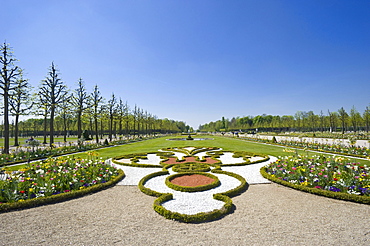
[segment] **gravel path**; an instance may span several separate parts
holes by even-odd
[[[370,206],[335,200],[298,191],[274,184],[259,184],[250,186],[248,190],[239,196],[232,199],[236,207],[235,212],[216,221],[197,224],[187,224],[169,220],[157,214],[151,207],[155,198],[142,194],[136,186],[118,186],[84,197],[60,203],[29,209],[0,214],[0,245],[370,245]]]

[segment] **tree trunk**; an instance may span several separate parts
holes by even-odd
[[[45,139],[47,139],[47,135],[46,131],[47,129],[47,116],[45,112],[44,123],[44,139],[43,144],[47,144],[47,140]]]
[[[53,147],[54,141],[54,113],[55,109],[52,107],[54,106],[52,106],[50,114],[50,147]]]
[[[4,90],[4,146],[3,153],[5,154],[9,154],[9,114],[9,107],[8,102],[9,98],[8,91],[6,90]]]
[[[80,139],[82,135],[82,124],[81,117],[81,113],[79,110],[77,117],[77,122],[78,132],[77,136],[78,134],[78,139]]]
[[[99,144],[99,138],[98,125],[98,121],[97,117],[94,117],[94,122],[95,120],[94,124],[95,122],[94,126],[95,124],[95,133],[96,143]]]
[[[19,125],[18,127],[19,116],[17,113],[15,119],[15,123],[14,138],[14,146],[19,146],[18,133],[19,135]]]

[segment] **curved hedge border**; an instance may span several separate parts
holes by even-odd
[[[245,178],[235,173],[230,172],[222,170],[220,168],[216,168],[211,171],[213,173],[224,174],[235,178],[239,180],[242,183],[237,187],[235,188],[219,194],[225,195],[229,197],[232,197],[240,194],[246,190],[247,190],[249,186]]]
[[[219,200],[225,202],[225,203],[221,209],[216,209],[212,211],[208,212],[203,212],[192,215],[182,214],[177,212],[173,212],[163,207],[162,204],[169,200],[173,199],[173,194],[169,193],[161,193],[150,189],[145,187],[145,183],[150,179],[158,176],[165,175],[169,174],[169,171],[162,171],[150,174],[146,176],[141,179],[138,186],[141,191],[145,194],[152,196],[158,197],[154,202],[153,207],[155,211],[166,218],[188,223],[193,223],[206,222],[218,219],[223,216],[227,214],[232,210],[233,206],[232,201],[230,197],[235,196],[239,194],[248,189],[248,184],[245,179],[241,176],[237,174],[221,170],[220,171],[220,167],[217,167],[210,172],[228,175],[238,179],[241,183],[239,186],[231,190],[221,193],[214,194],[213,197],[214,199]]]
[[[350,194],[338,192],[329,191],[325,190],[298,185],[276,178],[266,172],[266,167],[262,167],[260,170],[261,175],[265,178],[273,182],[292,188],[309,193],[336,199],[348,201],[365,204],[369,204],[370,206],[370,197],[356,195],[354,194]]]
[[[172,166],[172,170],[175,172],[207,172],[211,170],[210,166],[209,164],[193,162],[185,162],[187,163],[175,164]],[[199,163],[199,166],[203,165],[204,167],[196,169],[197,170],[192,170],[188,169],[188,170],[180,168],[184,166],[189,164],[194,164],[198,165]]]
[[[145,194],[152,196],[159,197],[163,195],[164,194],[156,191],[154,191],[152,190],[146,187],[145,188],[145,183],[150,179],[155,177],[169,174],[169,171],[167,170],[163,170],[165,171],[161,171],[153,173],[152,173],[143,177],[139,182],[138,186],[141,191]]]
[[[169,188],[179,191],[184,192],[198,192],[207,190],[218,187],[221,184],[217,176],[213,175],[209,173],[199,172],[187,172],[183,173],[179,173],[171,175],[166,178],[165,183]],[[206,176],[215,180],[212,183],[204,185],[194,186],[196,187],[183,186],[177,185],[171,182],[172,179],[186,175],[192,175],[195,174]]]
[[[161,165],[151,164],[142,164],[136,163],[140,160],[138,159],[147,159],[147,155],[150,154],[155,154],[161,157],[166,155],[164,155],[158,154],[162,152],[147,152],[149,153],[144,153],[128,154],[120,156],[115,157],[111,159],[114,164],[122,165],[125,166],[138,167],[151,168],[155,167],[155,168],[159,167],[162,168],[162,166]],[[124,163],[117,161],[120,159],[130,159],[131,161],[131,163]]]
[[[233,204],[231,199],[227,196],[220,194],[214,194],[213,197],[214,199],[222,201],[225,203],[221,209],[216,209],[212,211],[208,212],[203,212],[192,215],[182,214],[177,212],[173,212],[166,209],[162,206],[163,203],[172,199],[173,199],[173,195],[169,193],[164,193],[158,198],[154,201],[153,207],[156,212],[168,219],[170,219],[188,223],[196,223],[210,221],[218,219],[223,216],[229,213],[232,209]]]
[[[11,203],[0,203],[0,213],[7,212],[14,210],[30,208],[39,206],[61,202],[68,200],[77,198],[106,189],[113,186],[123,179],[125,176],[124,172],[119,168],[117,177],[107,182],[94,185],[81,190],[71,191],[66,193],[62,193],[46,197],[42,197],[30,199],[25,200]]]

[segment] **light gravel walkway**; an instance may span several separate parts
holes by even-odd
[[[0,245],[178,245],[370,245],[370,206],[335,200],[298,191],[274,184],[250,185],[248,190],[241,195],[232,199],[236,207],[235,212],[216,221],[198,224],[187,224],[169,220],[157,214],[151,207],[155,198],[142,194],[136,186],[117,186],[91,195],[61,203],[24,210],[0,214]]]

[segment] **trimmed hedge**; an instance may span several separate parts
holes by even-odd
[[[215,176],[209,173],[199,172],[187,172],[183,173],[179,173],[171,175],[166,178],[165,183],[169,188],[179,191],[184,192],[198,192],[207,190],[218,187],[221,184],[217,176]],[[171,182],[172,179],[186,175],[192,175],[195,174],[206,176],[215,180],[211,183],[206,185],[202,185],[193,187],[176,185]]]
[[[210,166],[212,165],[202,163],[192,162],[185,162],[187,163],[177,164],[173,164],[172,169],[175,172],[207,172],[211,170]],[[195,170],[185,169],[181,167],[183,167],[189,164],[193,164],[198,166],[199,167]]]
[[[125,175],[123,171],[119,169],[117,177],[107,182],[94,185],[81,190],[71,191],[66,193],[62,193],[46,197],[42,197],[30,199],[25,200],[11,203],[0,203],[0,213],[14,210],[30,208],[44,205],[56,203],[61,202],[68,200],[77,198],[106,189],[113,186],[123,179]]]
[[[169,171],[165,170],[166,171],[161,171],[149,174],[150,175],[147,175],[140,180],[138,186],[141,191],[145,194],[152,196],[158,197],[163,195],[164,194],[156,191],[154,191],[152,190],[146,187],[145,188],[145,183],[150,179],[155,177],[169,174]]]
[[[160,156],[161,157],[163,156],[158,154],[161,152],[147,152],[149,153],[144,153],[128,154],[112,158],[112,162],[119,165],[135,167],[143,167],[145,168],[162,167],[161,165],[151,164],[142,164],[136,163],[140,160],[138,159],[148,159],[147,156],[149,154],[155,154]],[[117,161],[120,159],[131,159],[131,163],[124,163]]]
[[[229,213],[232,209],[233,204],[230,198],[224,195],[220,194],[214,194],[213,197],[214,199],[222,201],[225,203],[221,209],[216,209],[212,211],[208,212],[203,212],[192,215],[182,214],[177,212],[173,212],[166,209],[162,206],[163,203],[172,199],[173,199],[173,195],[169,193],[165,193],[154,201],[153,207],[156,212],[168,219],[176,220],[181,222],[192,223],[207,222],[218,219],[223,216]]]
[[[324,196],[330,198],[348,201],[365,204],[369,204],[370,206],[370,197],[366,196],[361,196],[353,194],[338,192],[329,191],[315,188],[308,187],[294,184],[274,177],[266,172],[266,167],[262,167],[260,170],[261,175],[265,178],[273,182],[292,188],[302,191],[317,195]]]
[[[241,183],[239,186],[231,190],[221,193],[214,194],[213,197],[214,199],[219,200],[225,202],[225,203],[221,209],[216,209],[212,211],[208,212],[203,212],[192,215],[182,214],[177,212],[173,212],[163,207],[162,204],[169,200],[173,199],[173,194],[169,193],[161,193],[150,189],[145,187],[145,183],[151,178],[163,175],[168,175],[169,171],[166,170],[150,174],[142,178],[139,183],[139,189],[144,193],[148,195],[158,197],[154,202],[153,207],[156,212],[168,219],[176,220],[181,222],[192,223],[207,222],[218,219],[223,216],[227,214],[232,210],[233,206],[232,201],[230,197],[238,195],[244,191],[248,188],[248,184],[245,179],[241,176],[234,173],[221,170],[219,166],[210,172],[228,175],[238,179]],[[189,173],[180,173],[183,175]]]
[[[232,197],[240,194],[246,190],[247,190],[249,186],[246,180],[241,176],[235,173],[230,172],[222,170],[220,168],[216,168],[211,171],[213,173],[224,174],[233,177],[237,179],[242,183],[237,187],[228,191],[219,194],[225,195],[229,197]]]

